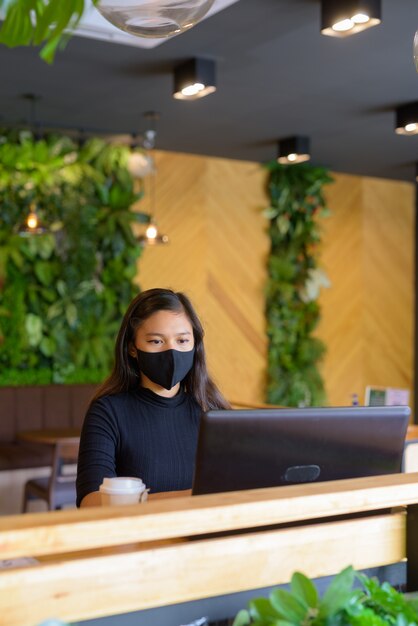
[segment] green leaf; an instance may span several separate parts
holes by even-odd
[[[35,315],[31,313],[27,313],[25,320],[25,329],[28,337],[29,345],[34,347],[40,344],[42,337],[42,321],[40,317]]]
[[[291,622],[300,622],[306,615],[306,608],[302,602],[285,590],[277,589],[270,594],[270,600],[272,605],[282,619]]]
[[[312,581],[303,574],[299,572],[295,572],[292,577],[291,582],[291,589],[294,596],[308,607],[317,608],[319,601],[318,593],[315,586]]]
[[[42,284],[47,287],[51,285],[53,277],[53,270],[50,263],[43,261],[37,261],[34,266],[35,273],[37,277]]]
[[[11,258],[16,266],[20,269],[23,267],[24,261],[23,255],[21,254],[20,250],[14,247],[13,247],[9,249],[9,258]]]
[[[355,573],[352,567],[350,566],[341,571],[338,575],[336,575],[327,589],[320,603],[320,614],[333,615],[346,606],[356,593],[352,589],[355,577]]]
[[[56,345],[54,341],[49,337],[43,337],[41,341],[39,346],[40,350],[44,356],[48,357],[52,356],[56,348]]]
[[[47,318],[48,320],[52,320],[57,317],[61,315],[62,315],[64,309],[64,305],[62,301],[58,301],[53,303],[49,308],[48,306],[47,314]]]
[[[31,43],[32,33],[32,26],[30,14],[32,7],[29,3],[24,3],[16,1],[8,5],[6,15],[0,30],[0,42],[10,47],[13,47],[21,45],[28,45]]]
[[[69,326],[73,328],[76,324],[78,318],[78,314],[76,306],[72,303],[71,303],[66,306],[65,311],[65,315]]]
[[[251,618],[256,619],[268,621],[276,621],[280,616],[275,609],[269,599],[263,598],[258,598],[250,601],[248,607],[249,605],[249,611]]]
[[[240,610],[236,616],[232,625],[233,626],[248,626],[250,623],[250,617],[249,613],[245,610]]]

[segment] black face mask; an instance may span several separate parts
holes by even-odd
[[[192,350],[185,352],[171,349],[160,352],[147,352],[137,349],[137,358],[140,371],[153,382],[168,390],[183,380],[193,366],[194,354],[194,347]]]

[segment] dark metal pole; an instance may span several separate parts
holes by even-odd
[[[416,168],[415,199],[415,269],[414,286],[415,300],[414,305],[415,307],[415,320],[414,356],[414,417],[414,423],[418,425],[418,162]]]
[[[406,584],[407,588],[407,591],[416,591],[418,588],[418,505],[414,504],[407,507],[407,534],[406,538],[407,576]]]

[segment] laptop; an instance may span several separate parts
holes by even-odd
[[[202,416],[199,434],[192,494],[197,495],[277,486],[397,473],[401,471],[405,437],[410,416],[410,408],[406,406],[370,407],[354,407],[238,410],[212,410]]]

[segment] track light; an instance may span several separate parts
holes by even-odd
[[[401,106],[396,109],[396,123],[395,130],[397,134],[406,135],[413,135],[418,134],[418,102],[413,102]]]
[[[215,71],[216,72],[215,64],[214,60],[194,58],[178,66],[174,70],[174,91],[173,95],[175,99],[190,100],[201,98],[216,91]]]
[[[278,141],[278,156],[277,161],[281,164],[295,164],[305,162],[310,160],[310,141],[308,137],[300,136],[293,136]]]
[[[381,0],[321,0],[321,33],[325,35],[337,37],[344,37],[355,34],[373,26],[378,25],[381,21]]]

